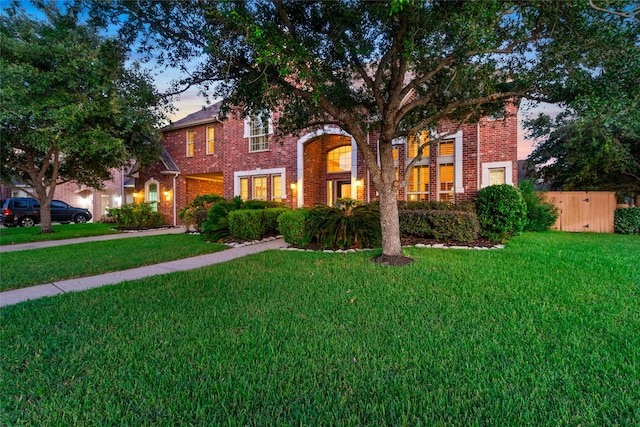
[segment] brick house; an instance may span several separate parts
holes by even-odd
[[[133,202],[133,179],[128,176],[127,171],[129,168],[123,169],[111,169],[111,179],[103,182],[101,187],[97,189],[72,182],[61,183],[56,186],[54,198],[65,202],[73,206],[85,208],[89,210],[92,214],[92,221],[99,221],[106,212],[107,207],[119,207],[124,204]],[[4,185],[0,186],[0,194],[1,198],[13,197],[31,197],[31,188],[17,183],[12,187]]]
[[[311,206],[317,203],[332,204],[339,197],[350,197],[365,201],[376,200],[377,194],[354,140],[339,128],[327,126],[322,129],[288,136],[276,142],[273,137],[272,117],[255,117],[244,119],[232,116],[221,117],[220,102],[175,122],[163,130],[164,153],[160,162],[136,173],[134,200],[152,202],[171,224],[178,225],[176,212],[200,194],[218,194],[230,199],[238,194],[244,199],[281,200],[292,207]],[[460,201],[473,199],[480,188],[497,183],[517,184],[517,106],[510,105],[505,119],[484,118],[477,124],[459,126],[448,122],[440,123],[437,133],[456,132],[423,154],[423,159],[413,168],[405,188],[400,189],[398,197],[402,200]],[[394,153],[398,174],[402,176],[406,166],[416,152],[416,139],[396,140]],[[370,134],[370,144],[377,144],[377,135]],[[420,138],[429,137],[425,131]]]

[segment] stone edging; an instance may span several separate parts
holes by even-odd
[[[506,245],[498,244],[491,247],[447,245],[445,244],[431,244],[433,245],[419,243],[414,245],[403,246],[403,248],[424,248],[447,249],[478,250],[484,250],[501,249],[505,248]],[[326,250],[316,250],[293,247],[293,246],[281,247],[280,250],[285,250],[303,252],[337,253],[354,253],[374,250],[370,249]],[[283,237],[281,236],[276,236],[274,237],[268,237],[262,240],[248,241],[240,243],[234,242],[226,244],[231,248],[239,248],[265,242],[272,241]]]

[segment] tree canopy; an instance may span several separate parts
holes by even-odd
[[[388,2],[350,0],[318,2],[272,0],[203,2],[135,2],[115,0],[108,3],[95,2],[91,17],[102,22],[121,23],[121,36],[130,43],[140,40],[139,49],[162,63],[183,68],[185,77],[176,81],[176,93],[186,85],[206,82],[214,95],[247,112],[266,109],[281,111],[277,132],[285,134],[309,127],[336,124],[354,137],[380,196],[383,254],[392,257],[401,256],[396,198],[401,182],[396,181],[391,141],[433,129],[445,118],[459,123],[476,122],[480,117],[503,109],[506,102],[517,102],[522,98],[555,102],[562,100],[568,87],[581,84],[581,79],[595,70],[603,57],[618,60],[613,42],[638,30],[629,17],[598,11],[585,0],[560,1],[395,1]],[[367,140],[370,130],[379,135],[379,154]],[[616,2],[617,10],[626,10],[624,2]]]
[[[58,10],[55,3],[40,4],[40,17],[36,17],[15,6],[5,10],[0,17],[0,82],[0,126],[1,180],[7,184],[17,181],[30,187],[42,206],[42,231],[50,231],[49,206],[57,184],[69,181],[96,187],[111,177],[110,168],[123,166],[134,158],[143,163],[155,160],[159,152],[159,134],[157,125],[164,116],[157,93],[147,77],[137,69],[124,67],[128,52],[119,42],[99,36],[99,28],[80,23],[80,5],[67,5],[65,10]]]

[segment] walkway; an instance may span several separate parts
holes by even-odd
[[[280,237],[279,239],[267,240],[258,243],[232,248],[218,252],[152,265],[94,276],[72,279],[26,288],[0,292],[0,307],[16,304],[23,301],[70,292],[81,291],[107,285],[116,284],[121,282],[180,271],[195,269],[272,249],[276,249],[288,246]],[[171,229],[157,230],[150,232],[130,233],[46,242],[22,244],[6,247],[12,250],[22,250],[92,241],[160,234],[185,232],[180,227]]]

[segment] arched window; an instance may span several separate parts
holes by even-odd
[[[145,185],[145,190],[146,202],[149,203],[152,211],[156,212],[158,211],[159,191],[159,185],[158,181],[152,179],[147,181]]]
[[[351,165],[352,151],[352,147],[349,145],[345,145],[332,150],[327,153],[327,173],[346,172],[350,172],[352,169]]]

